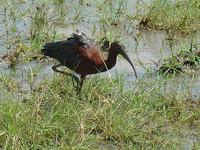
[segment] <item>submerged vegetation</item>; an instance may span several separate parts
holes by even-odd
[[[188,73],[194,71],[194,69],[198,69],[200,65],[200,50],[198,49],[193,49],[193,47],[192,46],[189,50],[185,49],[183,49],[177,54],[173,54],[167,58],[163,59],[161,63],[162,64],[158,64],[158,71],[163,74],[171,74],[184,73]]]
[[[6,38],[6,48],[12,51],[5,55],[13,55],[9,59],[10,66],[13,67],[18,63],[35,59],[40,59],[40,50],[45,42],[53,41],[65,38],[70,35],[67,33],[57,32],[60,30],[72,30],[83,25],[87,28],[89,28],[96,41],[102,42],[102,39],[107,39],[112,41],[116,39],[120,39],[122,34],[126,34],[130,35],[134,32],[137,25],[140,28],[170,31],[181,30],[179,31],[190,33],[199,29],[199,8],[200,4],[198,0],[186,1],[177,1],[153,0],[149,2],[138,1],[120,0],[115,1],[111,0],[107,1],[96,1],[96,2],[81,0],[83,1],[72,1],[74,2],[59,0],[46,1],[44,0],[39,1],[6,1],[1,5],[2,9],[2,18],[3,32],[2,37]],[[19,47],[22,49],[19,55],[15,55]],[[135,34],[135,40],[138,40],[139,35]],[[12,57],[14,55],[17,57]],[[118,32],[114,31],[118,30]]]
[[[197,75],[191,74],[189,79],[184,76],[182,80],[171,77],[160,76],[151,72],[151,69],[145,71],[144,76],[135,81],[130,81],[125,74],[123,75],[116,74],[114,78],[99,75],[90,78],[85,82],[81,95],[77,96],[70,78],[56,74],[51,78],[49,72],[43,76],[40,73],[46,69],[36,70],[29,66],[25,70],[21,70],[17,67],[21,63],[36,60],[42,61],[40,51],[45,42],[65,39],[77,28],[84,31],[90,32],[94,39],[100,44],[104,40],[119,40],[123,36],[131,38],[135,41],[137,45],[141,37],[139,29],[143,28],[147,29],[162,30],[171,32],[178,30],[182,32],[191,33],[199,30],[200,4],[199,0],[185,0],[179,1],[167,0],[154,0],[146,2],[137,0],[99,0],[95,1],[89,0],[52,0],[12,1],[3,1],[0,5],[1,16],[0,19],[0,48],[0,52],[4,51],[2,58],[11,68],[8,72],[3,66],[0,70],[0,86],[2,90],[0,92],[0,149],[153,149],[200,149],[200,97],[198,92],[195,96],[191,94],[192,90],[191,84]],[[174,41],[173,36],[163,40],[169,41],[171,54],[168,58],[164,57],[158,67],[159,72],[164,74],[173,73],[182,73],[199,68],[200,60],[200,52],[198,48],[192,46],[191,48],[180,48],[175,52],[171,46]],[[168,81],[174,82],[178,84],[174,88],[169,88]],[[191,44],[196,44],[194,39]],[[183,89],[182,84],[187,85]],[[47,64],[43,61],[42,65]],[[22,73],[18,73],[19,69]]]

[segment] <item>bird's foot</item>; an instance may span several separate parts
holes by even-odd
[[[74,86],[77,90],[80,84],[80,80],[76,75],[72,74],[71,74],[73,86]]]
[[[73,85],[75,86],[74,83],[75,80],[77,85],[76,86],[76,95],[80,95],[82,88],[83,84],[83,80],[84,81],[86,76],[85,75],[81,75],[80,79],[75,75],[72,76]]]

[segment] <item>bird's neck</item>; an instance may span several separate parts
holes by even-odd
[[[111,50],[110,50],[108,54],[108,56],[106,60],[105,59],[105,63],[107,68],[105,69],[109,69],[108,70],[114,67],[116,63],[117,55],[117,53],[116,53]]]

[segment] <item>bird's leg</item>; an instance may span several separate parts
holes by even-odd
[[[78,87],[78,86],[80,83],[79,78],[73,74],[72,73],[68,73],[64,71],[62,71],[57,69],[57,68],[64,65],[59,64],[57,65],[54,65],[52,68],[53,71],[66,75],[73,77],[72,78],[73,86],[75,86],[74,81],[75,80],[77,84],[77,89]]]
[[[73,74],[71,75],[72,79],[73,86],[76,87],[77,90],[80,84],[80,81],[78,77],[75,75]],[[76,82],[76,86],[75,86],[75,82]]]
[[[79,81],[79,78],[75,75],[71,73],[67,73],[67,72],[56,69],[59,67],[64,65],[58,64],[58,65],[54,65],[52,68],[53,71],[66,75],[68,75],[72,77],[73,86],[75,87],[77,91],[77,95],[80,94],[81,88],[82,90],[83,80],[84,80],[86,76],[85,75],[81,75],[81,79]],[[74,80],[75,81],[77,85],[75,86]]]
[[[56,72],[60,73],[71,76],[72,74],[71,73],[67,73],[67,72],[56,69],[59,67],[64,65],[59,64],[57,65],[52,66],[52,70]]]
[[[84,79],[85,81],[86,75],[81,75],[81,79],[80,79],[78,88],[77,89],[77,95],[79,95],[81,91],[83,83]]]
[[[81,75],[80,86],[80,91],[81,91],[83,83],[84,79],[85,81],[86,76],[85,75]]]

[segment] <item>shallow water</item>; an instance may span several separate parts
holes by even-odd
[[[175,51],[180,49],[180,46],[189,45],[192,39],[200,42],[199,34],[197,33],[194,35],[188,36],[180,32],[173,34],[160,31],[133,30],[133,33],[129,33],[123,29],[114,27],[109,30],[117,30],[120,34],[120,39],[127,49],[128,53],[136,68],[139,77],[143,77],[145,75],[146,69],[152,68],[156,68],[156,64],[160,59],[169,55]],[[13,19],[9,12],[9,11],[13,11],[14,8],[20,10],[19,15],[26,13],[30,11],[30,6],[34,4],[34,7],[40,7],[40,3],[37,1],[26,1],[22,2],[15,2],[14,7],[10,1],[8,4],[1,4],[0,7],[0,21],[2,25],[0,29],[2,36],[0,39],[0,56],[1,56],[11,50],[12,45],[9,44],[9,42],[13,37],[17,38],[18,33],[19,34],[26,37],[30,32],[30,20],[29,15],[22,15],[22,17]],[[92,30],[96,21],[98,22],[98,15],[96,11],[98,2],[92,3],[89,1],[83,1],[83,5],[74,5],[80,2],[78,1],[73,1],[73,7],[80,9],[80,16],[85,16],[86,19],[77,23],[74,23],[73,16],[77,13],[74,11],[70,11],[63,24],[57,26],[56,29],[57,33],[67,37],[71,35],[76,28],[84,32],[90,36],[92,36]],[[119,73],[128,74],[128,80],[135,80],[135,76],[132,76],[133,71],[131,67],[124,59],[118,58],[116,66],[107,73],[103,73],[104,75],[111,74]],[[190,75],[188,75],[188,79],[186,79],[181,76],[177,77],[175,80],[185,81],[185,82],[192,82],[191,87],[191,93],[196,93],[193,95],[198,95],[198,89],[200,84],[200,80],[198,75],[191,81],[190,80]],[[21,78],[19,74],[25,73],[27,69],[31,67],[33,68],[42,67],[43,65],[36,63],[27,63],[29,64],[20,65],[16,68],[20,71],[19,72],[17,77]],[[128,12],[132,12],[137,9],[130,9],[139,1],[135,0],[125,1],[123,5],[128,5]],[[179,85],[181,90],[188,89],[188,87],[184,87],[184,82],[178,82],[180,83],[175,82],[171,81],[168,82],[169,86]],[[0,67],[1,71],[9,71],[7,64],[1,60],[0,63]],[[46,68],[40,69],[44,72],[52,75],[54,74],[51,69],[51,65],[47,65]],[[14,25],[16,32],[5,32]],[[169,45],[169,40],[173,35],[173,44]],[[55,4],[51,4],[52,8],[52,12]],[[10,6],[10,8],[6,6]],[[7,8],[5,12],[5,8]],[[87,7],[87,11],[85,10]],[[89,4],[91,5],[84,5]],[[97,26],[98,29],[98,23]]]
[[[128,53],[134,64],[136,68],[138,75],[141,77],[145,75],[146,69],[151,68],[155,68],[157,63],[160,59],[169,55],[175,51],[180,49],[181,46],[189,45],[192,40],[200,41],[200,34],[197,33],[189,36],[180,32],[173,34],[160,31],[153,31],[139,30],[133,29],[132,32],[134,33],[129,33],[121,28],[112,27],[108,29],[113,33],[116,29],[120,35],[120,39],[127,49]],[[27,1],[13,2],[9,1],[0,5],[0,24],[1,22],[0,30],[2,34],[0,34],[0,56],[1,56],[11,50],[13,45],[8,44],[12,42],[12,38],[16,39],[20,33],[20,37],[28,37],[28,34],[30,34],[30,15],[27,14],[37,7],[41,7],[42,5],[39,1],[35,0],[36,1]],[[88,0],[81,1],[81,5],[76,5],[80,2],[78,1],[73,1],[71,9],[65,2],[60,4],[64,6],[69,9],[67,12],[68,13],[63,23],[56,26],[56,32],[61,35],[62,34],[65,38],[71,35],[75,29],[78,29],[92,37],[94,25],[96,26],[97,33],[94,35],[98,35],[100,25],[97,24],[99,17],[97,11],[98,5],[101,4],[100,1],[95,2]],[[118,73],[122,73],[131,75],[133,71],[129,64],[119,57],[117,63],[114,68],[108,72],[112,74]],[[128,6],[128,11],[129,13],[133,12],[137,10],[135,7],[139,1],[135,0],[123,1],[123,6]],[[197,77],[191,82],[194,82],[193,87],[191,87],[192,91],[198,91],[198,86],[200,83],[198,74]],[[81,13],[78,15],[86,17],[81,20],[75,24],[74,16],[77,13]],[[0,64],[0,68],[2,71],[9,70],[5,63],[1,59]],[[48,12],[53,12],[54,9],[59,7],[54,6],[57,5],[52,3],[47,6],[53,9]],[[51,70],[51,65],[48,65],[47,70],[51,74],[53,74]],[[33,62],[32,67],[37,66],[41,65]],[[26,70],[21,68],[20,64],[17,68],[20,70]],[[14,27],[16,28],[14,32],[9,30]],[[173,42],[171,45],[169,39],[173,38]],[[134,77],[129,76],[129,78],[135,80]],[[178,79],[182,80],[182,76],[179,76]],[[173,86],[173,81],[168,83]],[[20,10],[17,13],[15,9]],[[20,15],[19,19],[16,15]]]

